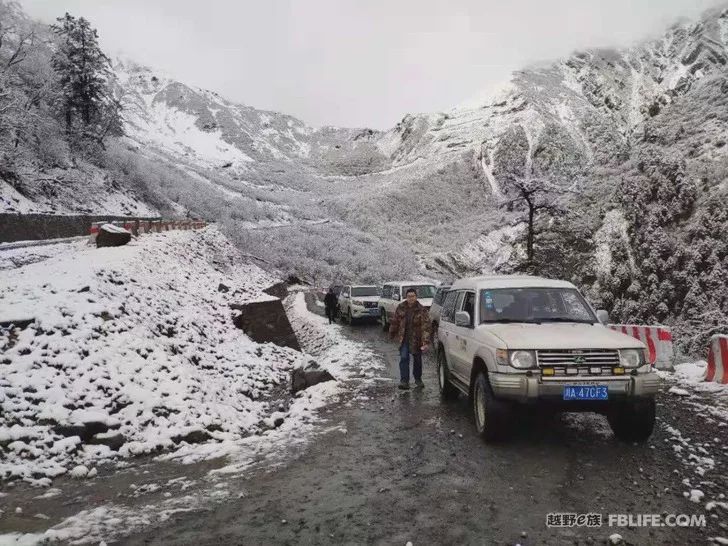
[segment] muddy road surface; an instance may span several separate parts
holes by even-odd
[[[487,446],[474,433],[469,403],[464,397],[446,404],[439,399],[433,356],[424,359],[425,390],[402,392],[396,390],[398,352],[377,324],[346,327],[348,336],[373,348],[387,363],[386,380],[331,408],[331,420],[341,427],[318,438],[290,463],[273,469],[254,472],[227,485],[240,491],[237,498],[209,509],[173,515],[162,527],[152,527],[120,541],[125,544],[154,545],[293,544],[604,544],[616,533],[628,544],[706,544],[714,537],[728,536],[725,509],[706,510],[705,505],[687,500],[685,493],[700,487],[707,497],[727,492],[725,471],[713,473],[700,484],[702,470],[693,461],[706,451],[716,468],[728,468],[725,440],[728,428],[706,420],[671,393],[662,393],[658,402],[660,421],[651,440],[640,446],[616,441],[603,417],[589,414],[550,417],[513,417],[518,433],[503,443]],[[607,514],[704,514],[706,527],[610,527]],[[547,513],[600,513],[604,519],[600,527],[546,527]],[[309,310],[321,312],[309,295]]]

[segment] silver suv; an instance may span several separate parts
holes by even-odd
[[[417,293],[418,300],[426,309],[430,309],[436,291],[436,287],[434,283],[423,281],[392,281],[384,284],[382,289],[382,293],[379,303],[379,315],[382,326],[385,331],[389,329],[389,321],[393,318],[397,307],[406,297],[406,292],[410,289],[414,289]]]
[[[380,292],[378,286],[360,285],[345,285],[341,290],[338,300],[338,309],[340,314],[348,324],[353,324],[356,319],[373,318],[379,318],[379,308]]]
[[[604,327],[608,319],[605,311],[594,311],[574,285],[568,282],[525,276],[494,276],[464,279],[455,282],[446,296],[441,314],[437,350],[438,379],[441,396],[449,399],[461,393],[470,396],[477,431],[486,441],[500,438],[514,422],[509,415],[515,405],[536,405],[560,411],[589,411],[605,414],[613,431],[618,438],[629,441],[644,441],[651,435],[655,420],[655,399],[660,381],[647,360],[646,347],[639,340]]]

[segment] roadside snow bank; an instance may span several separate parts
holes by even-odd
[[[707,362],[703,360],[679,364],[674,365],[674,372],[660,371],[657,372],[662,378],[692,389],[698,392],[712,393],[728,402],[728,385],[710,381],[705,381],[707,366]]]
[[[329,324],[326,318],[309,310],[306,301],[306,292],[298,291],[286,300],[287,314],[298,339],[305,352],[313,356],[317,365],[332,374],[338,381],[348,381],[356,379],[365,379],[370,381],[378,376],[377,371],[384,368],[384,363],[366,345],[350,340],[343,334],[341,325],[335,324]],[[314,294],[310,292],[309,297],[314,298]],[[316,306],[317,299],[312,303]]]
[[[91,470],[99,461],[162,450],[189,450],[191,445],[209,440],[232,441],[272,428],[271,415],[280,408],[270,398],[286,389],[290,370],[304,362],[301,353],[269,344],[258,345],[233,326],[229,304],[271,299],[261,291],[277,281],[254,265],[244,265],[237,250],[212,226],[202,231],[170,232],[143,237],[122,248],[71,247],[74,251],[12,270],[0,271],[0,321],[32,317],[36,321],[24,330],[0,329],[0,479],[20,478],[43,485],[80,464]],[[229,292],[217,291],[221,282],[230,288]]]

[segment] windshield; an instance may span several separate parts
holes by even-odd
[[[435,294],[436,290],[435,286],[431,285],[416,285],[412,286],[407,286],[403,287],[402,292],[405,296],[408,290],[412,289],[416,290],[417,296],[419,298],[433,298]]]
[[[379,289],[374,286],[370,286],[366,287],[352,287],[351,294],[354,298],[354,296],[364,297],[369,296],[379,296]]]
[[[574,289],[564,288],[506,288],[502,289],[489,289],[481,290],[480,307],[480,323],[509,322],[528,322],[532,323],[553,322],[575,322],[594,323],[598,322],[591,309],[578,291]]]

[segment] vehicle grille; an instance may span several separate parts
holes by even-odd
[[[364,307],[367,308],[376,308],[378,304],[377,302],[371,302],[365,301],[364,303]]]
[[[618,350],[580,350],[536,350],[538,366],[543,367],[553,367],[555,376],[566,375],[592,375],[611,374],[613,367],[620,365],[619,354]]]

